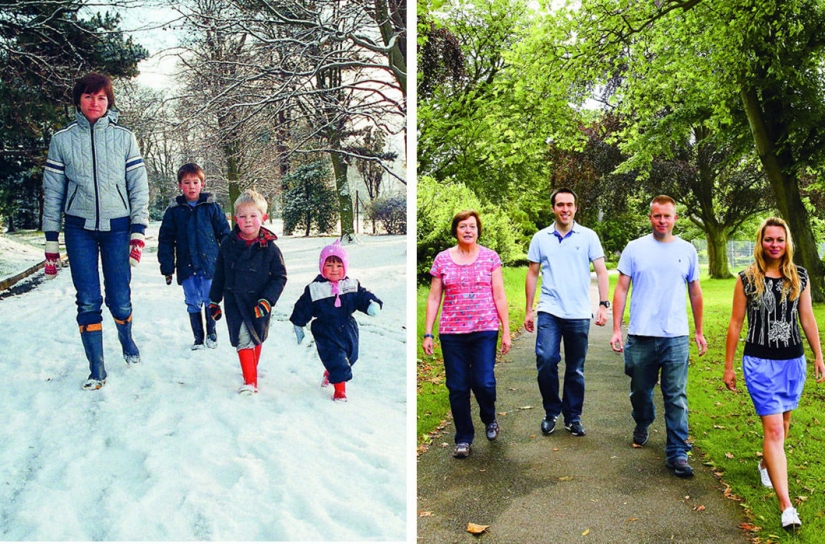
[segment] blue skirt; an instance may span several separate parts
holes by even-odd
[[[783,413],[797,408],[802,392],[806,376],[806,359],[804,355],[797,358],[784,360],[764,359],[745,355],[743,359],[743,371],[746,384],[757,414],[761,416]]]

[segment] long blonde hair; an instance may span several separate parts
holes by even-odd
[[[796,267],[793,263],[793,256],[794,248],[790,231],[785,221],[777,217],[771,217],[763,221],[757,232],[757,242],[754,248],[754,262],[745,269],[745,276],[754,287],[757,298],[761,298],[766,290],[765,279],[766,263],[762,243],[766,229],[771,226],[782,228],[785,232],[786,250],[780,262],[779,271],[783,281],[782,288],[782,299],[796,300],[801,295],[801,283]]]

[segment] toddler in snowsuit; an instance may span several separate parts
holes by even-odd
[[[216,327],[208,309],[211,285],[220,242],[230,231],[229,224],[221,207],[209,193],[201,192],[205,183],[204,171],[195,163],[183,164],[177,174],[178,184],[182,194],[167,208],[159,231],[158,256],[161,274],[165,276],[167,285],[171,285],[173,273],[177,272],[177,283],[183,287],[186,306],[194,338],[193,350],[203,349],[204,344],[210,348],[217,348]],[[205,310],[206,332],[201,314],[201,305]]]
[[[219,303],[224,300],[231,346],[237,349],[244,381],[238,392],[242,394],[257,393],[257,366],[260,359],[261,347],[268,335],[272,307],[280,297],[287,280],[287,275],[281,252],[275,243],[278,236],[261,226],[266,217],[267,202],[260,194],[252,190],[247,190],[234,202],[235,226],[231,234],[222,241],[218,255],[215,274],[210,292],[210,311],[213,318],[219,320],[222,314]]]
[[[322,387],[334,384],[333,400],[346,400],[345,384],[352,378],[351,366],[358,360],[359,334],[358,326],[352,315],[357,309],[373,317],[377,316],[383,304],[374,294],[362,287],[357,279],[347,277],[348,255],[344,248],[337,241],[321,250],[319,262],[320,274],[306,288],[294,307],[290,320],[293,324],[298,344],[302,342],[304,336],[303,327],[312,320],[311,329],[319,356],[326,369],[322,382]]]

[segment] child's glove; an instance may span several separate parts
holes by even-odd
[[[209,307],[209,311],[211,316],[214,321],[219,321],[222,316],[222,312],[220,307],[218,303],[210,302]]]
[[[305,336],[303,328],[296,325],[293,326],[297,341],[297,344],[301,344]]]
[[[254,309],[254,311],[256,318],[261,318],[267,315],[271,312],[271,306],[266,299],[260,299]]]
[[[145,238],[143,234],[135,232],[131,234],[130,245],[130,265],[134,267],[140,262],[143,249],[145,246]]]
[[[166,275],[165,278],[166,285],[171,285],[173,278],[173,276],[171,275]]]
[[[372,317],[377,317],[379,314],[381,309],[379,304],[376,301],[372,300],[369,305],[367,310],[367,314]]]
[[[58,272],[58,266],[60,258],[58,241],[46,241],[45,246],[45,274],[47,279],[54,279]]]

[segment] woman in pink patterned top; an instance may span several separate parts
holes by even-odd
[[[495,415],[496,387],[494,369],[499,330],[500,326],[502,331],[502,353],[508,353],[511,344],[506,296],[504,290],[501,260],[495,252],[478,244],[478,239],[481,234],[481,222],[477,211],[471,210],[457,213],[452,219],[452,233],[457,239],[457,245],[438,254],[431,269],[432,281],[426,307],[425,334],[422,346],[425,353],[432,356],[434,339],[432,329],[443,299],[439,331],[451,408],[456,431],[454,457],[463,459],[469,455],[474,436],[470,398],[471,390],[479,404],[480,418],[485,425],[486,435],[489,440],[495,440],[500,430]]]

